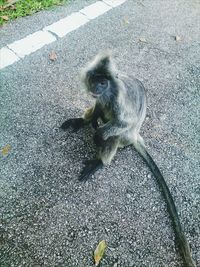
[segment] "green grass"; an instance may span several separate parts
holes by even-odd
[[[1,17],[2,16],[7,16],[9,21],[17,18],[33,14],[34,13],[41,10],[46,9],[54,5],[57,5],[62,4],[68,0],[20,0],[13,4],[13,6],[6,8],[4,7],[12,0],[0,0],[0,25],[1,25],[7,22],[6,20]],[[14,5],[14,9],[13,8]]]

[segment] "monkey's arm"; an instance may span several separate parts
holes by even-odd
[[[74,132],[78,131],[78,130],[86,125],[90,124],[91,123],[94,129],[97,129],[98,125],[98,118],[102,117],[103,116],[102,112],[97,104],[93,107],[91,107],[85,110],[83,117],[84,118],[73,118],[69,119],[62,124],[61,127],[63,130],[67,130],[70,127],[72,127]]]
[[[93,128],[96,130],[97,129],[99,125],[98,124],[98,119],[101,118],[104,122],[105,118],[104,120],[104,115],[99,105],[96,103],[94,107],[87,109],[84,114],[84,118],[86,122],[87,123],[91,123]]]
[[[85,118],[73,118],[69,119],[63,123],[62,124],[60,127],[61,129],[65,131],[66,130],[71,127],[72,127],[73,131],[74,132],[78,131],[78,130],[86,125],[86,123],[84,119]]]
[[[93,117],[93,113],[94,107],[93,107],[86,109],[84,113],[83,118],[71,118],[66,121],[61,125],[61,129],[66,130],[70,127],[72,127],[74,132],[78,131],[78,130],[91,122]]]

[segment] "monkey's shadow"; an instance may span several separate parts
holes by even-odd
[[[70,127],[65,130],[64,130],[60,128],[62,124],[63,123],[69,119],[74,118],[80,118],[81,116],[79,115],[71,116],[68,114],[72,114],[71,109],[70,111],[67,115],[67,111],[65,116],[64,119],[59,121],[57,130],[58,134],[56,140],[58,137],[57,143],[59,147],[58,148],[61,154],[59,155],[67,161],[65,163],[68,170],[73,168],[73,173],[75,176],[80,175],[76,172],[80,172],[84,166],[84,162],[88,160],[91,160],[96,158],[97,148],[93,140],[93,138],[95,131],[92,127],[91,125],[86,125],[75,132],[72,127]],[[80,115],[79,111],[74,113],[79,113]],[[73,177],[70,174],[71,178]]]

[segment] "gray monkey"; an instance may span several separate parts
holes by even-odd
[[[150,168],[156,179],[167,205],[167,208],[171,218],[179,251],[182,256],[185,267],[194,267],[196,266],[192,258],[187,240],[182,228],[174,201],[167,185],[159,169],[145,148],[144,142],[139,132],[146,115],[146,94],[143,84],[138,80],[119,73],[116,68],[110,55],[106,53],[102,53],[97,55],[93,61],[88,64],[82,72],[82,79],[89,94],[96,99],[94,107],[89,108],[84,114],[83,118],[75,118],[67,120],[62,124],[61,128],[65,130],[71,127],[76,131],[82,127],[91,123],[95,130],[94,141],[98,149],[97,158],[85,162],[85,166],[78,180],[85,180],[104,165],[110,164],[118,149],[132,144]]]

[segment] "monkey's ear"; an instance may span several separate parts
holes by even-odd
[[[101,62],[102,66],[106,68],[108,66],[110,62],[110,56],[108,55],[104,57],[101,59]]]
[[[102,52],[100,52],[97,56],[97,62],[98,60],[101,66],[106,68],[110,63],[111,61],[111,54],[112,54],[110,50],[106,50]]]

